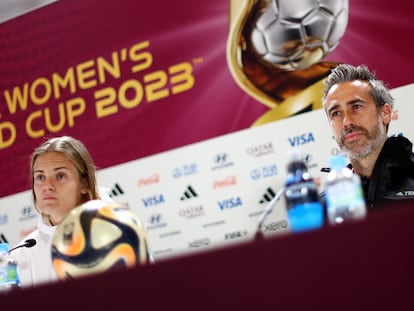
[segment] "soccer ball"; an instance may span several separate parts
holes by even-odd
[[[305,69],[318,62],[336,48],[344,34],[347,26],[348,20],[349,4],[347,0],[274,0],[263,3],[258,2],[251,25],[251,34],[246,39],[251,48],[258,56],[261,61],[287,71]]]
[[[149,257],[146,234],[138,217],[129,209],[120,205],[100,200],[92,200],[73,209],[58,226],[53,236],[51,254],[53,267],[59,279],[69,279],[100,272],[129,267],[146,265],[149,261]]]

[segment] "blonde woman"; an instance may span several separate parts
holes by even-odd
[[[36,242],[33,247],[21,247],[14,250],[10,255],[18,261],[22,288],[25,287],[57,280],[51,261],[51,246],[53,235],[57,226],[73,208],[89,200],[98,199],[112,201],[104,191],[100,191],[97,185],[95,165],[88,151],[82,142],[70,136],[62,136],[48,139],[33,151],[31,156],[30,167],[33,203],[39,214],[38,228],[16,245],[24,244],[25,240],[32,239]]]

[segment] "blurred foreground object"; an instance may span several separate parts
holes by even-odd
[[[68,279],[99,272],[149,264],[150,260],[147,244],[147,235],[138,217],[129,209],[120,205],[100,200],[92,200],[73,209],[57,228],[52,241],[52,260],[55,271],[59,279]]]
[[[19,270],[18,263],[9,255],[9,251],[10,252],[8,243],[0,243],[0,292],[12,290],[17,288],[21,288],[21,285],[19,275]]]
[[[359,175],[353,172],[347,165],[347,158],[343,155],[333,155],[330,160],[330,171],[328,174],[325,185],[327,208],[327,213],[328,223],[331,225],[337,225],[345,222],[365,219],[367,213],[367,209]]]
[[[288,152],[287,177],[285,183],[285,190],[284,194],[289,225],[292,232],[300,232],[322,228],[324,223],[324,214],[323,207],[320,201],[317,184],[311,176],[300,152],[296,149],[290,149]]]

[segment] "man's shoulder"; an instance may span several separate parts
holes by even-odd
[[[402,133],[397,133],[399,134],[394,134],[389,136],[386,141],[387,144],[392,143],[409,144],[413,145],[412,144],[411,140]]]
[[[386,141],[383,148],[386,153],[390,153],[390,152],[395,154],[401,151],[405,151],[412,154],[413,152],[413,145],[409,138],[408,138],[401,133],[397,135],[395,135],[389,136]]]

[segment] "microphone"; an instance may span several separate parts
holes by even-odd
[[[255,236],[255,240],[262,240],[263,238],[262,227],[264,222],[267,218],[270,213],[272,212],[273,208],[279,200],[282,194],[284,193],[285,189],[286,188],[282,187],[275,196],[264,209],[260,216]]]
[[[25,247],[30,248],[34,246],[35,244],[36,246],[36,240],[34,239],[27,239],[24,244],[19,245],[9,250],[8,253],[9,253],[14,250],[21,247]]]

